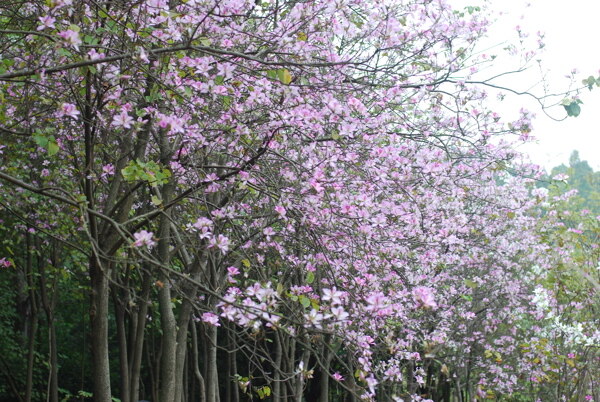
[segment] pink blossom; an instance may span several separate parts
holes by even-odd
[[[92,60],[96,60],[103,59],[107,56],[106,55],[105,53],[98,53],[96,49],[91,49],[87,54],[91,61]]]
[[[334,287],[330,289],[327,288],[323,289],[323,295],[321,298],[322,301],[331,301],[331,304],[335,305],[337,304],[341,304],[342,302],[341,298],[343,295],[343,293],[339,291]]]
[[[559,181],[567,180],[570,177],[566,174],[562,173],[556,175],[551,179]]]
[[[135,240],[133,244],[131,244],[135,247],[140,247],[145,246],[149,249],[150,249],[157,244],[156,243],[153,239],[153,232],[149,232],[145,230],[143,230],[139,232],[133,234]]]
[[[286,215],[286,210],[283,206],[279,205],[276,205],[274,209],[280,216],[280,217],[284,218]]]
[[[413,299],[418,307],[426,309],[433,309],[437,308],[437,303],[436,303],[432,288],[423,286],[420,286],[413,289],[412,293]]]
[[[102,168],[103,175],[114,175],[115,171],[115,169],[114,165],[110,164],[106,164],[108,165],[104,165]]]
[[[113,126],[126,128],[131,128],[131,124],[134,120],[128,113],[123,111],[119,114],[115,115],[113,118],[112,124]]]
[[[4,267],[7,268],[11,266],[12,264],[12,262],[4,257],[2,258],[0,258],[0,267]]]
[[[229,283],[237,283],[237,280],[233,277],[239,274],[240,272],[238,268],[234,266],[231,266],[227,268],[228,273],[227,276],[227,278]]]
[[[225,236],[221,234],[217,235],[219,236],[213,236],[209,241],[209,248],[217,247],[220,251],[221,249],[222,254],[226,254],[229,249],[230,242],[228,238]]]
[[[48,28],[55,28],[54,21],[55,23],[56,19],[52,17],[47,15],[47,16],[38,17],[41,23],[42,24],[37,27],[37,31],[41,31]]]
[[[219,75],[224,77],[225,79],[229,79],[233,76],[233,72],[236,68],[236,66],[230,63],[221,63],[217,65],[218,73]]]
[[[216,314],[209,312],[205,312],[207,313],[203,313],[201,318],[203,322],[216,327],[220,326],[219,319],[219,318]]]
[[[75,120],[79,114],[80,116],[80,112],[76,109],[78,108],[73,104],[67,103],[63,103],[61,106],[61,111],[59,112],[60,116],[68,116],[74,118]]]
[[[344,381],[344,377],[338,372],[336,372],[331,375],[331,376],[333,379],[339,382]]]
[[[349,314],[345,311],[343,307],[339,306],[341,307],[332,307],[331,312],[333,317],[338,321],[345,321],[349,316]]]
[[[263,234],[266,236],[267,240],[270,240],[272,236],[274,236],[276,233],[272,227],[268,227],[263,230]]]
[[[67,43],[71,45],[77,50],[79,50],[79,45],[83,44],[82,43],[81,39],[78,32],[71,29],[67,29],[69,30],[59,32],[58,35],[59,36],[64,39]]]
[[[204,217],[201,217],[197,219],[197,221],[191,226],[198,230],[204,231],[205,229],[210,230],[212,230],[213,225],[213,221],[209,219]]]

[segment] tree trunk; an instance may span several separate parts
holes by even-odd
[[[33,276],[33,268],[31,252],[31,247],[30,234],[26,233],[26,271],[25,273],[29,296],[30,314],[29,318],[28,343],[27,366],[26,388],[25,397],[25,402],[31,402],[32,398],[33,384],[33,372],[35,360],[35,341],[38,325],[38,306],[37,302]]]
[[[85,196],[87,203],[88,235],[92,246],[92,250],[89,261],[89,271],[91,291],[90,300],[91,342],[92,357],[93,393],[95,402],[111,402],[110,366],[109,362],[108,339],[109,293],[110,262],[101,259],[102,245],[100,239],[96,217],[93,213],[95,205],[94,183],[92,176],[94,171],[95,135],[92,121],[96,118],[93,104],[91,83],[93,75],[88,71],[85,82],[85,103],[83,116],[85,155],[85,179],[83,180]]]
[[[302,402],[302,399],[305,382],[304,374],[301,372],[296,374],[296,378],[294,394],[294,402]],[[310,352],[307,350],[305,350],[302,355],[301,362],[303,363],[302,367],[302,371],[308,370],[309,359],[310,357]]]
[[[58,358],[55,326],[54,321],[55,291],[55,282],[51,285],[52,289],[52,296],[48,296],[48,286],[45,268],[46,262],[40,257],[38,259],[40,294],[43,308],[45,312],[47,320],[48,332],[49,362],[49,373],[48,396],[48,400],[52,402],[58,402]]]
[[[329,402],[329,369],[332,356],[331,350],[329,349],[328,344],[329,339],[325,339],[324,351],[322,361],[322,366],[320,372],[320,381],[319,379],[320,387],[320,391],[319,402]]]
[[[90,314],[91,330],[92,371],[93,379],[93,393],[95,402],[111,402],[110,368],[109,363],[108,336],[108,310],[109,288],[107,267],[103,270],[96,256],[92,255],[90,258],[90,265],[89,270],[91,282]]]
[[[174,402],[176,391],[176,372],[177,367],[176,363],[177,351],[177,324],[172,306],[172,299],[168,273],[166,271],[170,261],[170,255],[169,248],[170,244],[171,226],[170,215],[171,209],[163,212],[159,225],[158,260],[162,263],[160,279],[162,284],[158,294],[158,298],[162,333],[162,345],[160,383],[160,402]],[[164,186],[162,193],[164,203],[168,203],[174,188],[174,184],[169,183]],[[168,147],[165,143],[160,145],[164,147]],[[165,149],[161,154],[164,158]]]
[[[205,324],[206,329],[207,347],[207,359],[206,359],[208,387],[207,386],[206,398],[207,402],[220,402],[219,391],[219,376],[217,358],[217,327],[211,325]]]
[[[207,378],[208,382],[207,393],[207,402],[220,402],[219,389],[217,353],[217,327],[205,324],[208,343],[207,344],[208,359],[207,360]]]
[[[206,392],[205,381],[200,371],[198,357],[198,340],[196,326],[195,322],[191,322],[192,332],[192,340],[193,362],[193,366],[194,372],[199,384],[199,388],[200,402],[206,402]]]
[[[125,327],[125,313],[124,308],[120,299],[117,295],[116,289],[113,290],[113,300],[117,333],[117,337],[119,346],[120,376],[121,390],[121,402],[130,402],[130,386],[128,354],[127,336]]]
[[[185,360],[187,353],[187,338],[189,325],[192,309],[192,305],[188,299],[184,300],[180,311],[178,325],[176,355],[176,377],[175,402],[181,402],[183,399],[184,383],[183,385]]]
[[[175,402],[175,388],[176,384],[175,380],[176,366],[176,321],[171,306],[171,294],[167,278],[163,275],[161,278],[164,284],[158,295],[162,333],[162,346],[160,373],[160,402]]]
[[[137,402],[139,399],[140,374],[144,343],[146,318],[148,307],[148,301],[151,284],[151,278],[149,274],[144,273],[142,281],[142,290],[140,298],[137,302],[139,305],[135,328],[135,332],[132,344],[132,355],[130,367],[130,393],[131,391],[130,401]]]
[[[281,389],[282,389],[281,384],[282,358],[282,346],[281,333],[276,329],[274,333],[275,351],[275,363],[273,379],[273,402],[278,402],[283,401]]]

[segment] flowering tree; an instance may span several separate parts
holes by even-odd
[[[286,1],[208,0],[86,1],[54,0],[49,1],[13,1],[0,6],[2,45],[0,127],[3,139],[2,200],[27,227],[45,229],[41,237],[61,245],[61,252],[86,260],[87,277],[75,276],[76,268],[64,268],[89,287],[94,401],[109,401],[116,386],[122,401],[138,401],[143,374],[150,375],[152,400],[179,401],[200,395],[202,400],[219,401],[222,394],[235,401],[245,394],[277,400],[356,398],[388,400],[422,393],[434,398],[466,397],[489,392],[512,393],[518,386],[512,365],[502,364],[501,354],[512,349],[519,335],[511,328],[528,302],[529,268],[542,254],[529,211],[535,204],[521,175],[536,175],[534,170],[514,164],[516,175],[505,169],[517,155],[507,142],[494,139],[504,134],[527,140],[532,125],[525,110],[517,121],[506,122],[485,107],[486,92],[468,79],[491,56],[470,53],[488,23],[478,10],[456,11],[443,1]],[[114,317],[118,356],[109,351],[109,317]],[[120,385],[110,384],[111,359],[119,361]],[[147,336],[160,338],[158,349],[149,350]],[[8,256],[1,263],[22,266],[24,261]],[[148,364],[143,366],[145,339]]]

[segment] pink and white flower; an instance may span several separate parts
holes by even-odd
[[[413,289],[412,293],[413,299],[415,302],[417,307],[427,309],[433,309],[437,308],[437,305],[432,288],[423,286],[420,286]]]
[[[135,240],[132,245],[135,247],[141,247],[145,246],[149,249],[150,249],[156,245],[156,243],[153,239],[153,232],[149,232],[145,230],[143,230],[139,232],[133,234]]]

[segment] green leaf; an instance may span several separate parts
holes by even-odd
[[[313,283],[315,278],[314,272],[310,271],[307,274],[306,278],[306,282],[309,284]]]
[[[299,295],[299,300],[302,305],[304,308],[308,308],[309,307],[311,303],[309,298],[303,295]]]
[[[53,155],[57,154],[60,149],[56,141],[54,140],[50,140],[52,141],[49,141],[46,148],[49,156],[53,156]]]
[[[232,101],[232,97],[227,95],[228,96],[221,96],[221,99],[223,103],[223,107],[228,110],[231,105]]]
[[[277,70],[277,77],[279,81],[286,85],[290,84],[292,80],[292,77],[288,69],[282,68],[284,69],[281,69]]]
[[[201,37],[197,39],[203,46],[207,47],[211,45],[211,40],[209,38],[205,37]]]
[[[48,143],[48,138],[42,135],[34,135],[34,140],[38,146],[43,147],[41,148],[46,148],[46,146]]]
[[[594,85],[596,84],[597,85],[599,84],[593,76],[590,76],[586,79],[582,80],[583,85],[587,86],[590,91],[592,90]]]
[[[568,115],[569,116],[574,117],[578,117],[581,111],[581,110],[580,106],[576,103],[573,103],[569,105],[563,105]]]
[[[260,399],[264,399],[269,396],[271,395],[271,391],[270,387],[266,386],[259,387],[261,388],[256,389],[256,391]]]
[[[565,99],[561,102],[568,116],[573,117],[578,117],[581,111],[581,107],[579,105],[583,103],[580,99],[567,99],[569,98]]]

